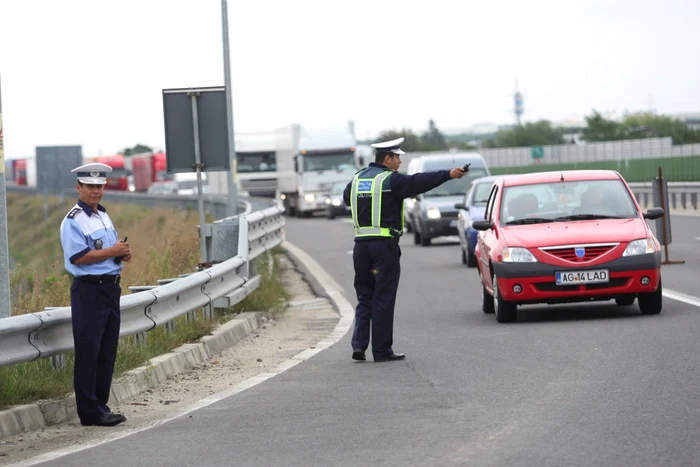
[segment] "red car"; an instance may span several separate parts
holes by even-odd
[[[484,220],[473,221],[473,228],[479,231],[476,249],[477,262],[482,285],[482,308],[485,313],[495,313],[498,322],[517,321],[517,305],[543,303],[550,304],[614,300],[620,305],[632,305],[636,297],[642,314],[659,314],[662,308],[662,290],[660,270],[660,245],[647,224],[646,219],[656,219],[665,215],[662,208],[652,208],[643,213],[625,180],[618,172],[610,170],[575,170],[559,172],[544,172],[504,177],[495,181],[490,193]]]

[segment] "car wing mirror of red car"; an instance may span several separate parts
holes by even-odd
[[[455,203],[454,206],[456,209],[460,209],[468,211],[469,210],[468,206],[467,206],[463,203]]]
[[[645,219],[649,219],[652,220],[657,219],[663,217],[664,213],[664,209],[659,207],[655,207],[647,210],[643,215]]]
[[[472,222],[472,227],[476,230],[482,231],[486,231],[493,228],[493,227],[492,223],[486,220],[476,220]]]

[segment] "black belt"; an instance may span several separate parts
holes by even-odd
[[[110,284],[119,285],[121,277],[120,275],[85,275],[81,276],[77,276],[76,278],[82,281],[90,283],[105,284]]]

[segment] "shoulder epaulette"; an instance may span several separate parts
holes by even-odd
[[[82,211],[82,208],[78,207],[74,207],[67,215],[66,217],[69,219],[74,219],[76,215]]]

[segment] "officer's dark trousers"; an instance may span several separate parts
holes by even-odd
[[[400,248],[390,246],[387,240],[355,241],[353,252],[353,259],[355,274],[354,285],[358,302],[355,314],[355,327],[352,339],[352,348],[366,350],[370,340],[370,326],[371,324],[372,352],[375,359],[385,357],[392,354],[394,310],[400,275]]]
[[[75,352],[74,387],[76,395],[77,411],[81,421],[94,421],[110,410],[107,404],[109,397],[119,337],[120,321],[120,303],[121,288],[117,285],[88,283],[75,278],[71,287],[72,330],[73,329]]]

